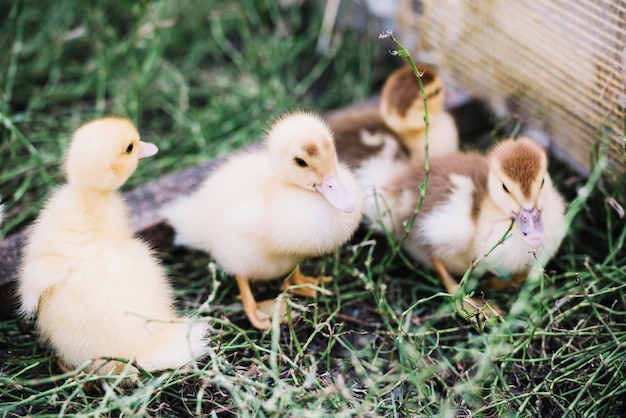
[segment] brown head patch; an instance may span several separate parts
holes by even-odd
[[[516,140],[518,141],[508,140],[503,142],[496,147],[493,151],[494,156],[499,159],[500,166],[504,174],[519,185],[522,192],[526,198],[530,198],[532,185],[537,179],[544,165],[545,153],[539,145],[529,140]]]
[[[396,110],[400,116],[404,118],[415,101],[422,98],[417,78],[411,66],[405,66],[392,74],[388,79],[383,88],[383,94],[390,107]],[[422,72],[421,80],[426,93],[427,99],[441,92],[440,82],[434,69],[428,66],[418,65],[418,69]]]
[[[401,116],[405,116],[415,99],[420,96],[419,87],[415,74],[413,72],[411,67],[404,67],[391,76],[387,82],[385,88],[387,95],[387,100],[390,106],[395,109]]]
[[[319,152],[318,147],[313,143],[306,143],[302,148],[305,153],[311,157],[315,157]]]

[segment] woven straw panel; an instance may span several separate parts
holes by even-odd
[[[626,0],[441,0],[433,1],[401,0],[396,35],[408,45],[417,59],[438,66],[448,84],[462,89],[474,96],[487,100],[500,115],[507,113],[521,116],[525,129],[581,172],[588,172],[600,138],[599,129],[608,131],[609,156],[613,164],[613,175],[623,175],[626,171],[626,156],[623,149],[626,99]]]

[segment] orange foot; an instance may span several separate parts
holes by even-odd
[[[236,278],[240,292],[240,296],[246,315],[250,322],[255,328],[263,330],[265,329],[269,329],[271,325],[271,315],[274,309],[276,302],[275,300],[268,300],[257,303],[250,288],[249,278],[237,275]],[[285,320],[286,304],[284,298],[279,309],[279,313],[281,320]]]
[[[463,296],[463,306],[457,305],[456,308],[461,315],[472,322],[476,327],[479,321],[483,322],[487,321],[491,322],[504,313],[496,304],[490,302],[488,307],[482,300]],[[439,274],[446,290],[451,294],[455,294],[460,286],[448,271],[441,260],[433,257],[431,260],[433,266]]]
[[[323,283],[330,283],[333,277],[325,276],[318,278],[303,275],[298,267],[298,269],[286,279],[281,286],[281,290],[287,290],[292,293],[307,297],[315,297],[317,293],[316,290],[304,285],[310,284],[314,286],[318,286]]]
[[[504,280],[494,276],[482,281],[481,283],[484,287],[488,287],[497,291],[511,293],[518,291],[527,279],[527,273],[517,273],[509,280]]]
[[[119,383],[122,388],[130,388],[137,385],[138,379],[138,371],[134,366],[130,366],[125,363],[110,360],[112,361],[97,360],[90,369],[83,371],[86,373],[92,373],[102,376],[110,374],[120,374],[127,371],[133,374],[130,374]],[[86,393],[92,393],[103,394],[101,383],[99,380],[89,381],[83,382],[82,387]],[[75,370],[67,366],[63,360],[57,358],[57,366],[65,373],[75,372]],[[109,365],[107,369],[102,367],[110,362],[114,365]]]

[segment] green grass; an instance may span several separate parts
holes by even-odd
[[[571,230],[540,282],[527,282],[518,293],[491,295],[512,313],[494,327],[478,331],[453,313],[451,300],[433,273],[400,257],[387,257],[394,247],[383,238],[360,230],[350,244],[328,256],[306,262],[305,272],[334,275],[334,280],[316,300],[290,298],[290,311],[298,316],[291,326],[277,325],[265,333],[251,329],[238,302],[236,285],[204,254],[177,248],[161,254],[176,288],[182,310],[195,313],[212,325],[208,358],[187,369],[144,375],[137,389],[122,389],[115,375],[106,381],[102,394],[86,391],[83,384],[96,378],[83,372],[63,373],[57,366],[52,352],[36,340],[31,323],[15,319],[0,322],[0,413],[5,416],[80,414],[92,416],[534,416],[619,416],[626,403],[626,283],[625,224],[608,202],[624,203],[626,185],[601,181],[576,193],[587,182],[556,162],[551,163],[552,178],[569,201],[575,201]],[[136,122],[144,139],[158,143],[161,153],[142,164],[125,189],[217,156],[259,139],[270,120],[288,109],[301,108],[323,112],[360,101],[376,92],[387,74],[403,59],[385,54],[390,45],[377,39],[383,29],[369,24],[358,33],[347,27],[336,32],[327,55],[314,52],[322,14],[310,4],[282,10],[272,2],[86,2],[63,0],[49,4],[27,1],[0,4],[0,97],[0,191],[9,210],[2,234],[16,233],[33,220],[50,189],[62,180],[58,164],[70,132],[85,120],[104,115],[124,115]],[[487,143],[516,129],[515,121],[478,140]],[[266,283],[255,288],[260,297],[278,295],[278,283]]]

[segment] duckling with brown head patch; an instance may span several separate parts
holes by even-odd
[[[490,272],[503,279],[539,274],[543,266],[557,251],[565,234],[564,201],[553,185],[547,170],[547,157],[541,146],[526,137],[516,140],[510,139],[500,142],[486,157],[476,153],[456,153],[445,157],[433,158],[430,162],[430,174],[424,203],[404,244],[404,248],[412,257],[439,272],[449,293],[455,291],[459,284],[450,275],[463,275],[470,266],[474,266],[473,273],[479,277]],[[373,224],[377,223],[400,239],[404,233],[406,223],[412,217],[420,196],[419,187],[424,177],[424,167],[408,164],[402,165],[389,161],[386,169],[381,169],[382,161],[370,161],[357,171],[359,182],[365,190],[365,217]],[[511,236],[486,255],[505,234],[513,219],[514,223]],[[471,300],[468,306],[483,304],[476,300]],[[379,176],[382,170],[386,176]]]
[[[380,114],[386,125],[399,136],[415,163],[423,163],[425,155],[424,145],[426,128],[425,111],[428,110],[429,125],[428,130],[429,156],[433,158],[458,151],[459,134],[454,119],[444,108],[444,86],[441,78],[435,69],[428,65],[418,65],[425,94],[423,97],[419,86],[418,79],[411,66],[405,66],[393,72],[387,79],[382,89],[380,103]],[[424,104],[424,96],[426,100],[426,108]]]
[[[216,168],[206,179],[197,191],[171,204],[163,210],[165,217],[176,231],[176,243],[206,251],[229,273],[237,279],[245,312],[252,325],[262,330],[270,327],[270,318],[267,311],[272,308],[273,301],[266,301],[257,303],[250,289],[250,280],[269,280],[293,273],[283,285],[320,284],[318,279],[302,275],[298,266],[304,259],[329,253],[347,241],[359,225],[362,207],[359,189],[351,172],[337,160],[333,135],[319,116],[301,111],[280,117],[269,129],[264,148],[237,152]],[[316,292],[303,288],[300,293],[312,297]]]

